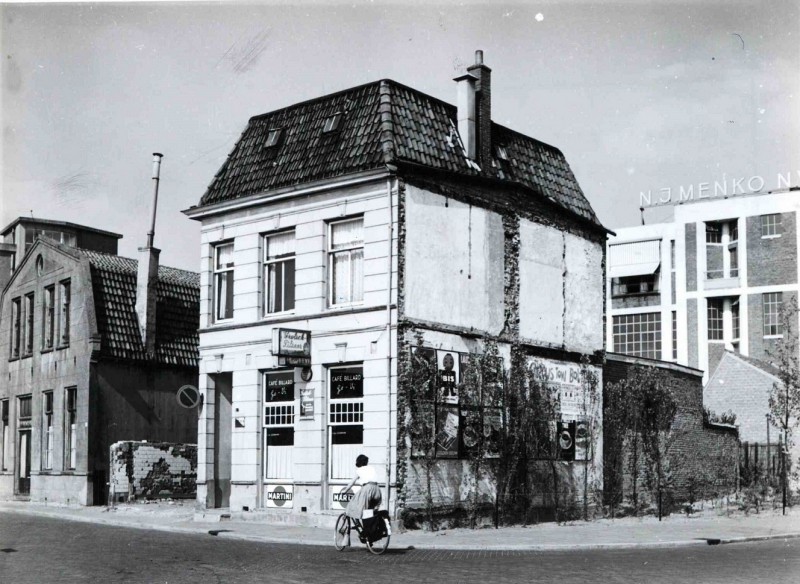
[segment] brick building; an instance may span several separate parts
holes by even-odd
[[[673,222],[618,229],[608,244],[607,292],[609,299],[606,345],[609,351],[679,363],[703,371],[709,407],[718,414],[731,410],[743,424],[742,440],[751,441],[754,431],[747,420],[760,420],[757,435],[765,437],[764,419],[767,412],[763,374],[757,388],[748,382],[754,373],[743,364],[757,362],[768,365],[778,342],[782,342],[784,333],[779,317],[782,306],[798,295],[798,215],[800,204],[798,188],[772,192],[698,198],[675,206]],[[741,369],[743,377],[726,374],[725,389],[738,398],[728,402],[709,380],[726,352],[742,358],[727,359],[723,370]],[[719,191],[724,185],[714,185]]]
[[[363,451],[379,469],[385,503],[392,509],[419,504],[418,466],[402,438],[404,383],[398,363],[408,356],[415,332],[423,335],[424,350],[436,361],[445,390],[430,399],[438,414],[428,431],[437,433],[438,481],[434,486],[437,505],[457,505],[463,494],[465,476],[464,435],[467,421],[456,390],[467,353],[481,353],[487,341],[496,341],[507,368],[512,350],[562,383],[561,422],[574,429],[581,356],[594,356],[603,346],[603,272],[606,235],[560,151],[491,121],[491,70],[478,58],[457,81],[457,107],[390,80],[378,81],[253,117],[198,204],[185,213],[202,224],[201,265],[201,390],[205,400],[198,438],[198,501],[206,507],[273,507],[296,513],[341,509],[346,499],[339,493],[354,474],[354,458]],[[598,461],[572,461],[575,472]],[[582,413],[592,419],[600,410]]]
[[[198,412],[179,406],[175,394],[182,385],[197,383],[198,274],[158,265],[158,249],[142,248],[140,261],[116,256],[118,235],[52,221],[18,219],[4,233],[20,228],[37,235],[32,241],[20,236],[14,245],[24,245],[0,301],[0,497],[78,504],[106,503],[110,444],[121,439],[195,442]],[[75,236],[64,239],[42,235],[41,228],[52,230],[56,224]]]

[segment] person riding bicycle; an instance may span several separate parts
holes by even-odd
[[[348,492],[358,481],[362,487],[349,502],[345,511],[348,516],[357,521],[361,521],[363,511],[369,509],[373,509],[379,506],[382,501],[382,496],[376,480],[377,474],[375,468],[369,465],[369,458],[361,453],[356,460],[356,475],[345,488],[343,492]]]

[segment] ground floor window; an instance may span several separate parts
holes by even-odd
[[[10,453],[10,442],[9,409],[9,399],[0,400],[0,471],[4,471],[8,470],[8,465],[11,458]]]
[[[53,416],[53,391],[48,391],[43,393],[42,427],[43,469],[50,470],[53,468],[53,447],[54,439]]]
[[[266,372],[263,375],[264,403],[264,439],[264,479],[286,479],[291,480],[293,476],[293,467],[295,403],[294,370]]]
[[[363,451],[363,424],[364,418],[363,387],[363,366],[333,367],[329,369],[329,468],[329,478],[333,480],[349,480],[355,475],[355,459]]]
[[[76,454],[77,408],[77,387],[71,387],[66,389],[65,400],[64,433],[64,447],[65,469],[76,469]]]

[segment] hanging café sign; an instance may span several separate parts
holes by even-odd
[[[307,367],[311,365],[311,335],[310,331],[291,329],[278,328],[272,330],[272,354],[278,357],[280,365],[290,366]]]

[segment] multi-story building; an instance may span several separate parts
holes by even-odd
[[[197,369],[199,275],[158,265],[158,250],[151,246],[140,249],[140,262],[116,255],[119,235],[65,223],[32,219],[18,219],[2,233],[16,233],[14,249],[18,259],[0,300],[0,497],[77,504],[106,503],[110,444],[120,440],[195,442],[198,412],[180,406],[175,395],[183,385],[196,385]]]
[[[507,364],[514,349],[561,386],[561,420],[569,434],[578,415],[581,358],[603,350],[604,229],[596,217],[560,150],[491,122],[491,72],[480,55],[458,82],[458,108],[391,80],[378,81],[253,117],[198,204],[185,213],[202,224],[200,321],[201,391],[205,397],[198,438],[198,501],[205,506],[237,509],[271,507],[297,512],[342,508],[342,487],[353,477],[355,456],[364,452],[381,471],[380,481],[391,509],[419,498],[418,470],[404,440],[397,439],[404,421],[404,374],[399,366],[416,332],[422,335],[425,352],[437,361],[445,391],[430,399],[438,414],[429,431],[438,433],[436,500],[451,506],[461,499],[466,420],[456,389],[467,353],[480,351],[494,340]],[[573,466],[591,465],[591,455],[574,456]]]
[[[617,353],[672,361],[705,371],[705,404],[719,414],[729,410],[737,415],[741,441],[763,442],[769,432],[765,416],[768,410],[767,393],[777,378],[770,363],[784,332],[779,316],[783,305],[798,295],[798,213],[800,209],[799,188],[778,191],[693,200],[675,206],[673,222],[618,229],[608,244],[607,292],[609,300],[606,348]],[[777,428],[772,428],[772,441],[777,441]]]

